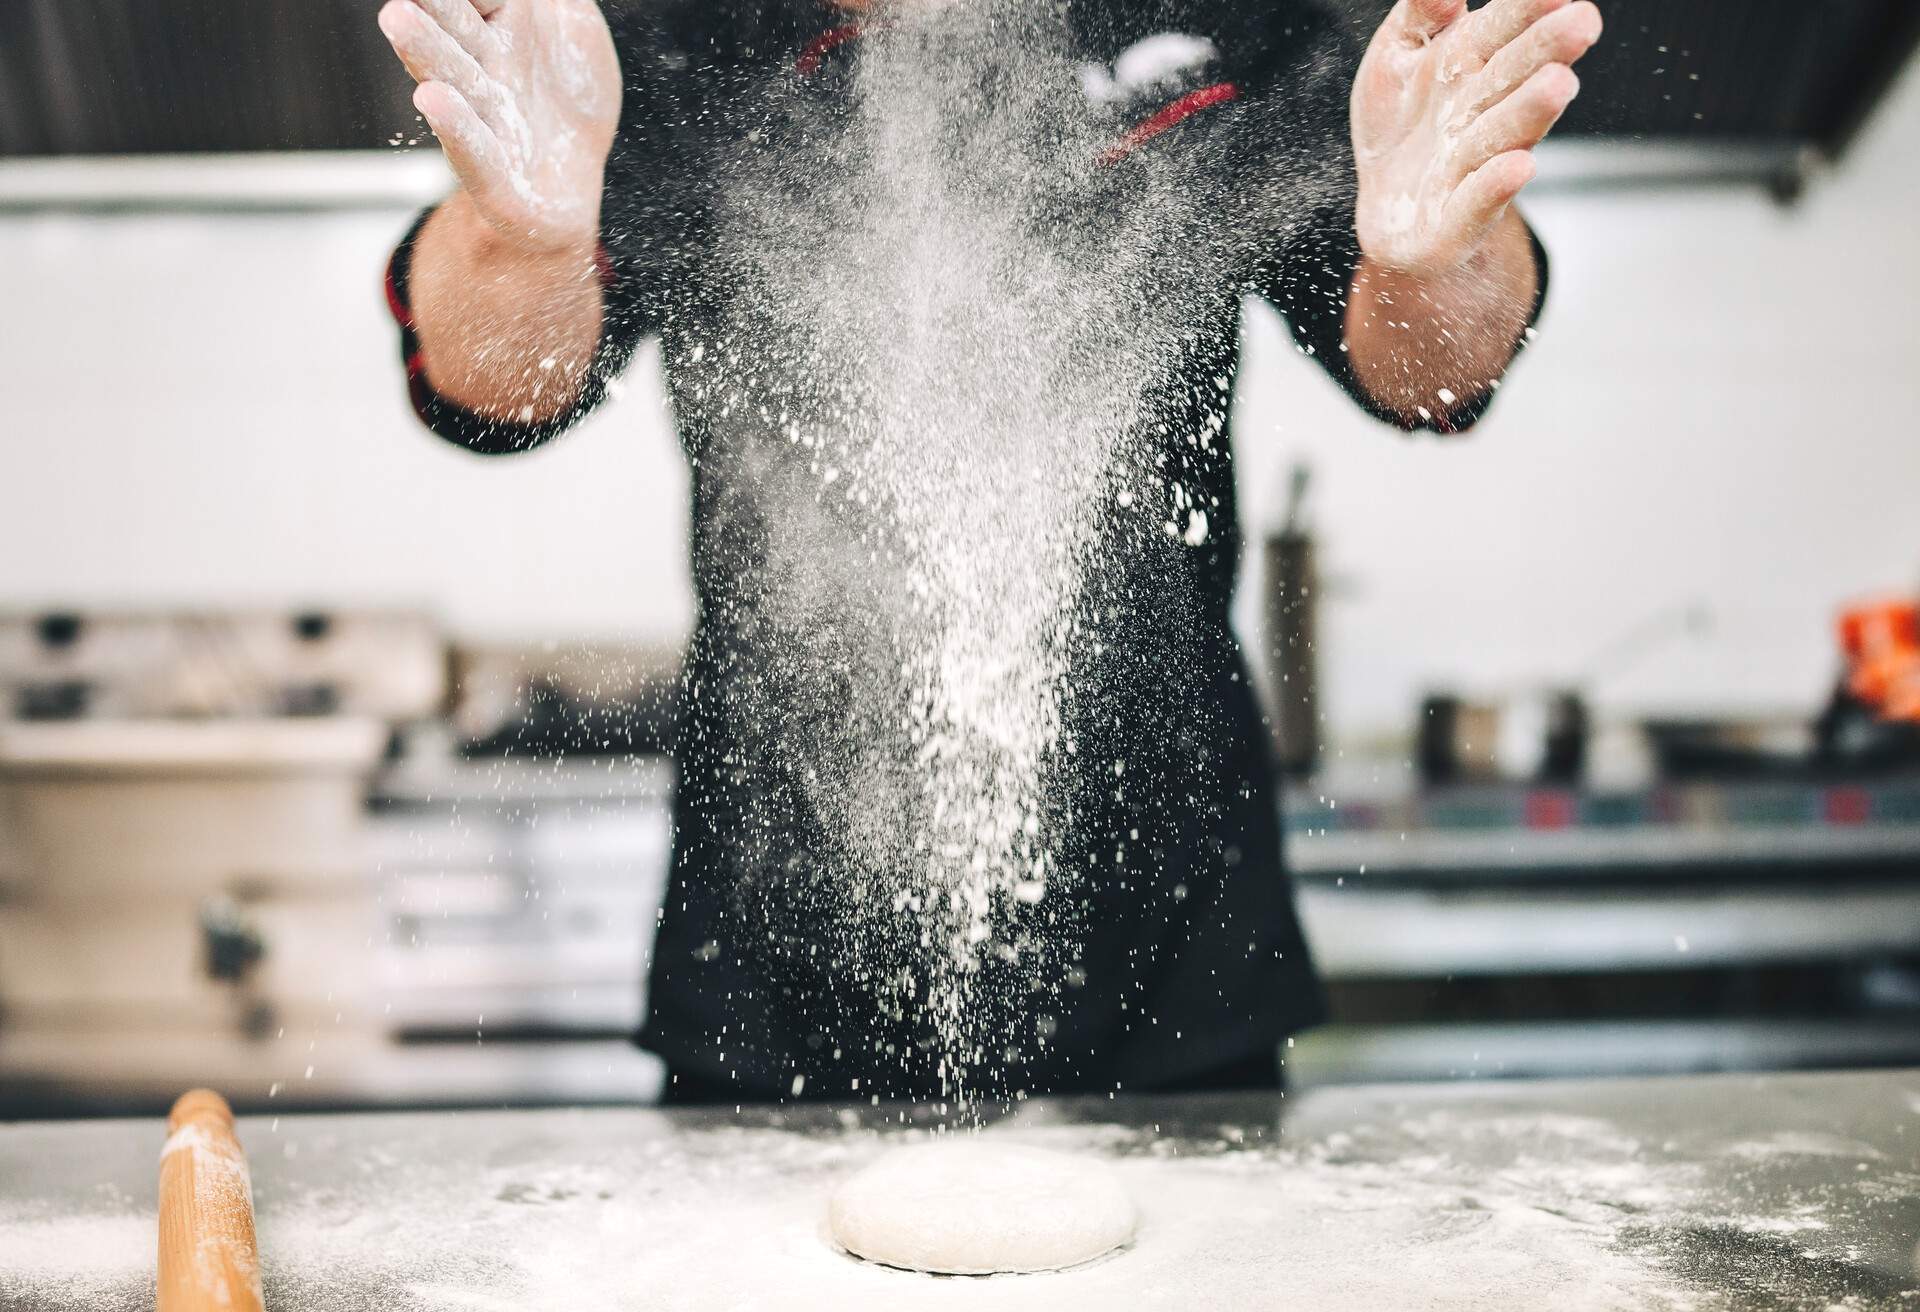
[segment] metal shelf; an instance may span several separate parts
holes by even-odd
[[[1291,789],[1283,808],[1292,871],[1308,883],[1364,877],[1371,883],[1395,880],[1510,883],[1519,878],[1542,880],[1658,878],[1669,880],[1743,879],[1872,874],[1920,879],[1920,779],[1902,776],[1855,782],[1695,782],[1613,793],[1501,784],[1462,785],[1414,793],[1380,791],[1330,799],[1306,789]]]
[[[1714,1017],[1695,1020],[1557,1023],[1480,1023],[1382,1026],[1328,1025],[1303,1036],[1284,1054],[1287,1071],[1295,1087],[1379,1081],[1513,1079],[1699,1074],[1716,1072],[1920,1065],[1920,1028],[1911,1017],[1799,1020],[1743,1020]]]
[[[1920,880],[1920,825],[1891,824],[1850,827],[1779,826],[1736,829],[1695,829],[1679,826],[1534,831],[1517,829],[1472,832],[1412,831],[1405,833],[1296,833],[1289,835],[1289,865],[1303,881],[1355,876],[1363,867],[1370,882],[1404,876],[1448,876],[1468,880],[1511,874],[1608,877],[1630,872],[1705,872],[1790,866],[1901,865]]]
[[[1351,880],[1343,889],[1309,883],[1298,891],[1299,910],[1319,967],[1330,978],[1440,978],[1448,976],[1732,968],[1774,964],[1853,961],[1920,953],[1920,880],[1904,886],[1841,884],[1817,888],[1743,888],[1737,891],[1514,888],[1465,891],[1357,888]]]

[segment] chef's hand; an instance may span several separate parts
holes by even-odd
[[[413,102],[438,137],[476,215],[508,243],[533,251],[590,248],[598,241],[604,170],[617,125],[621,100],[621,71],[609,29],[595,0],[389,0],[378,14],[381,28],[417,83]]]
[[[1580,83],[1570,67],[1597,41],[1603,24],[1592,0],[1492,0],[1469,13],[1465,0],[1399,0],[1370,43],[1351,92],[1351,122],[1358,174],[1357,228],[1363,254],[1380,266],[1424,278],[1442,277],[1466,266],[1501,221],[1510,203],[1536,172],[1532,152],[1576,95]]]

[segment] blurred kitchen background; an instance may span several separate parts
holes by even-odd
[[[183,1086],[213,1082],[249,1108],[617,1101],[652,1096],[658,1070],[629,1044],[666,859],[677,647],[692,618],[685,555],[686,471],[647,355],[603,414],[536,456],[488,463],[431,439],[412,418],[379,277],[394,239],[447,181],[365,2],[13,0],[0,13],[0,1116],[155,1110]],[[1294,775],[1286,817],[1308,925],[1338,1016],[1287,1054],[1299,1083],[1920,1063],[1920,108],[1920,9],[1908,0],[1602,0],[1610,28],[1526,208],[1554,257],[1550,310],[1491,421],[1466,441],[1406,440],[1363,419],[1255,307],[1237,405],[1249,561],[1238,616],[1276,710],[1276,747]],[[1360,24],[1385,4],[1346,0]]]

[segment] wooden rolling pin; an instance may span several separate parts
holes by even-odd
[[[161,1153],[159,1189],[159,1247],[157,1312],[264,1312],[248,1166],[235,1133],[233,1113],[220,1094],[197,1089],[182,1096],[173,1106],[168,1123],[169,1136]]]

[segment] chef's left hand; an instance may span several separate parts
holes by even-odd
[[[1579,90],[1571,66],[1597,41],[1603,24],[1592,0],[1493,0],[1470,12],[1465,0],[1399,0],[1370,43],[1352,89],[1351,120],[1358,175],[1357,235],[1363,252],[1378,265],[1423,278],[1441,277],[1466,267],[1535,171],[1531,149],[1541,141]]]

